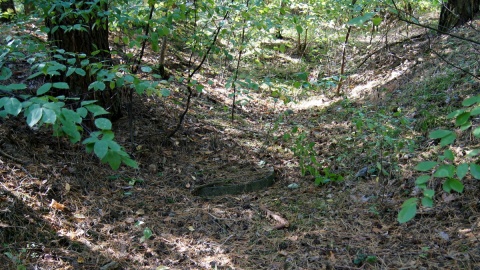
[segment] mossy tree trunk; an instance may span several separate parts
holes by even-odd
[[[473,18],[475,14],[479,11],[480,4],[480,0],[449,0],[445,2],[444,1],[442,6],[441,11],[439,22],[439,29],[443,31],[448,31],[454,27],[461,25],[467,22]]]
[[[0,0],[0,7],[2,14],[0,18],[0,21],[3,22],[10,22],[13,18],[15,16],[16,12],[13,0]]]
[[[68,52],[72,52],[77,54],[77,58],[76,67],[80,67],[80,61],[87,59],[90,64],[98,63],[100,68],[107,68],[111,63],[111,57],[108,39],[108,17],[105,12],[108,11],[107,0],[102,0],[96,3],[76,0],[72,3],[64,1],[70,5],[55,5],[53,10],[45,18],[46,26],[50,29],[48,33],[48,39],[53,47]],[[104,90],[99,90],[89,89],[90,85],[97,80],[98,72],[92,75],[92,71],[99,68],[91,68],[81,67],[87,71],[87,75],[83,76],[74,73],[68,77],[64,74],[59,78],[63,81],[68,83],[70,88],[65,95],[78,97],[82,100],[98,100],[98,104],[102,106],[111,113],[110,118],[115,119],[121,116],[121,100],[118,91],[108,88],[108,82]],[[83,54],[85,58],[78,57]]]

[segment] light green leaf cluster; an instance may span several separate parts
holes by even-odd
[[[96,117],[109,113],[101,106],[97,105],[95,100],[81,102],[79,108],[71,109],[66,107],[66,101],[73,99],[62,96],[55,97],[48,94],[51,89],[69,90],[69,85],[65,82],[46,82],[35,91],[36,95],[19,94],[15,91],[27,89],[25,84],[1,84],[12,76],[12,71],[5,64],[11,55],[22,42],[7,37],[8,46],[0,50],[0,94],[4,94],[0,99],[0,117],[18,116],[22,113],[28,127],[48,125],[52,127],[54,136],[66,136],[73,143],[81,142],[83,130],[82,123],[84,119],[91,116],[95,118],[95,125],[100,131],[92,132],[89,137],[83,141],[88,153],[93,152],[102,162],[107,163],[114,169],[118,169],[122,162],[131,167],[138,168],[137,163],[131,159],[124,149],[113,140],[114,136],[110,120]],[[33,65],[33,70],[38,70],[27,78],[32,79],[38,76],[54,76],[66,71],[66,75],[69,76],[75,73],[81,76],[87,75],[85,69],[89,64],[88,60],[81,60],[82,68],[67,66],[55,61],[42,62]],[[97,69],[95,71],[99,80],[93,83],[92,90],[102,90],[106,87],[104,82],[115,79],[115,73]],[[75,64],[77,60],[72,54],[57,49],[53,57],[71,65]]]
[[[421,201],[422,206],[427,207],[432,207],[435,191],[427,187],[431,180],[437,178],[443,180],[442,191],[449,193],[453,191],[462,193],[464,189],[464,185],[462,181],[469,173],[475,179],[480,180],[480,166],[474,162],[464,162],[457,164],[455,162],[455,155],[453,151],[448,148],[444,150],[443,155],[439,156],[437,161],[423,161],[416,165],[414,169],[421,172],[430,172],[430,174],[423,174],[416,178],[415,184],[419,189],[423,190],[423,197]],[[454,111],[446,117],[455,121],[455,125],[459,127],[460,131],[465,131],[472,128],[472,133],[475,137],[480,138],[480,127],[473,128],[471,118],[480,114],[480,96],[474,96],[464,100],[462,104],[464,108]],[[397,220],[401,223],[408,222],[416,216],[418,199],[414,198],[410,198],[404,202],[398,215]],[[453,144],[457,137],[455,131],[444,129],[438,129],[429,134],[430,139],[440,140],[440,146],[445,147]],[[467,158],[472,158],[480,153],[480,149],[473,149],[468,153]]]

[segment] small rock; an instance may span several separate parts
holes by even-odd
[[[291,183],[293,184],[289,184],[288,187],[290,189],[295,189],[299,188],[299,185],[296,183]]]
[[[368,168],[369,170],[368,166],[367,166],[363,168],[358,171],[355,176],[356,180],[358,178],[366,178],[368,173]]]

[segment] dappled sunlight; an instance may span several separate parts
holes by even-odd
[[[49,46],[73,33],[89,35],[80,22],[73,25],[45,27],[43,10],[51,10],[51,2],[40,1],[38,12],[1,26],[3,47],[0,64],[0,269],[157,269],[219,269],[475,269],[480,267],[478,189],[480,167],[469,151],[479,147],[478,102],[472,97],[466,107],[463,98],[478,95],[479,82],[467,72],[476,73],[480,60],[477,48],[450,36],[434,36],[422,27],[407,25],[394,18],[373,28],[369,17],[381,18],[375,2],[363,1],[352,8],[351,1],[314,1],[306,5],[295,1],[205,2],[133,1],[111,3],[104,12],[88,13],[96,9],[62,12],[60,4],[54,15],[65,15],[65,23],[87,16],[105,16],[111,27],[104,27],[104,44],[87,53],[71,53],[69,48],[53,48]],[[405,200],[416,202],[413,220],[403,224],[399,216]],[[480,33],[462,26],[453,32],[478,41]],[[449,136],[453,144],[444,146],[445,137],[431,136],[432,129]],[[110,47],[114,58],[97,61],[99,54],[107,54]],[[76,1],[78,5],[96,5],[104,1]],[[461,119],[446,117],[456,109]],[[119,113],[118,118],[110,119],[112,107]],[[83,100],[88,92],[99,101]],[[58,40],[48,40],[55,31]],[[88,41],[79,45],[92,49]],[[428,5],[429,12],[439,7]]]

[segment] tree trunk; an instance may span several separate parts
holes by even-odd
[[[66,8],[57,5],[55,9],[45,17],[46,26],[49,27],[48,38],[52,45],[67,52],[72,52],[77,54],[77,58],[76,67],[80,67],[80,61],[88,59],[90,64],[95,63],[101,63],[100,68],[108,67],[111,63],[111,57],[108,39],[108,16],[102,14],[108,9],[106,0],[102,0],[98,3],[86,3],[83,1],[76,1]],[[68,83],[70,88],[65,95],[70,96],[78,97],[82,100],[98,100],[98,105],[102,106],[111,113],[110,116],[113,120],[121,116],[121,102],[119,93],[113,89],[109,89],[109,82],[106,82],[107,85],[104,90],[100,90],[88,89],[91,84],[97,80],[97,74],[92,74],[94,69],[83,67],[88,75],[82,76],[74,73],[68,77],[64,74],[58,79]],[[60,20],[60,17],[67,12],[71,13]],[[70,28],[81,24],[82,29]],[[79,58],[78,54],[84,54],[87,58]]]
[[[13,0],[0,0],[0,6],[2,14],[0,18],[0,21],[3,22],[10,22],[12,19],[16,14],[16,13]]]
[[[449,0],[443,3],[440,16],[438,29],[442,31],[448,31],[454,27],[459,26],[467,22],[473,18],[475,14],[479,11],[480,0]]]
[[[34,0],[24,0],[24,14],[26,15],[30,15],[35,8],[34,4]]]

